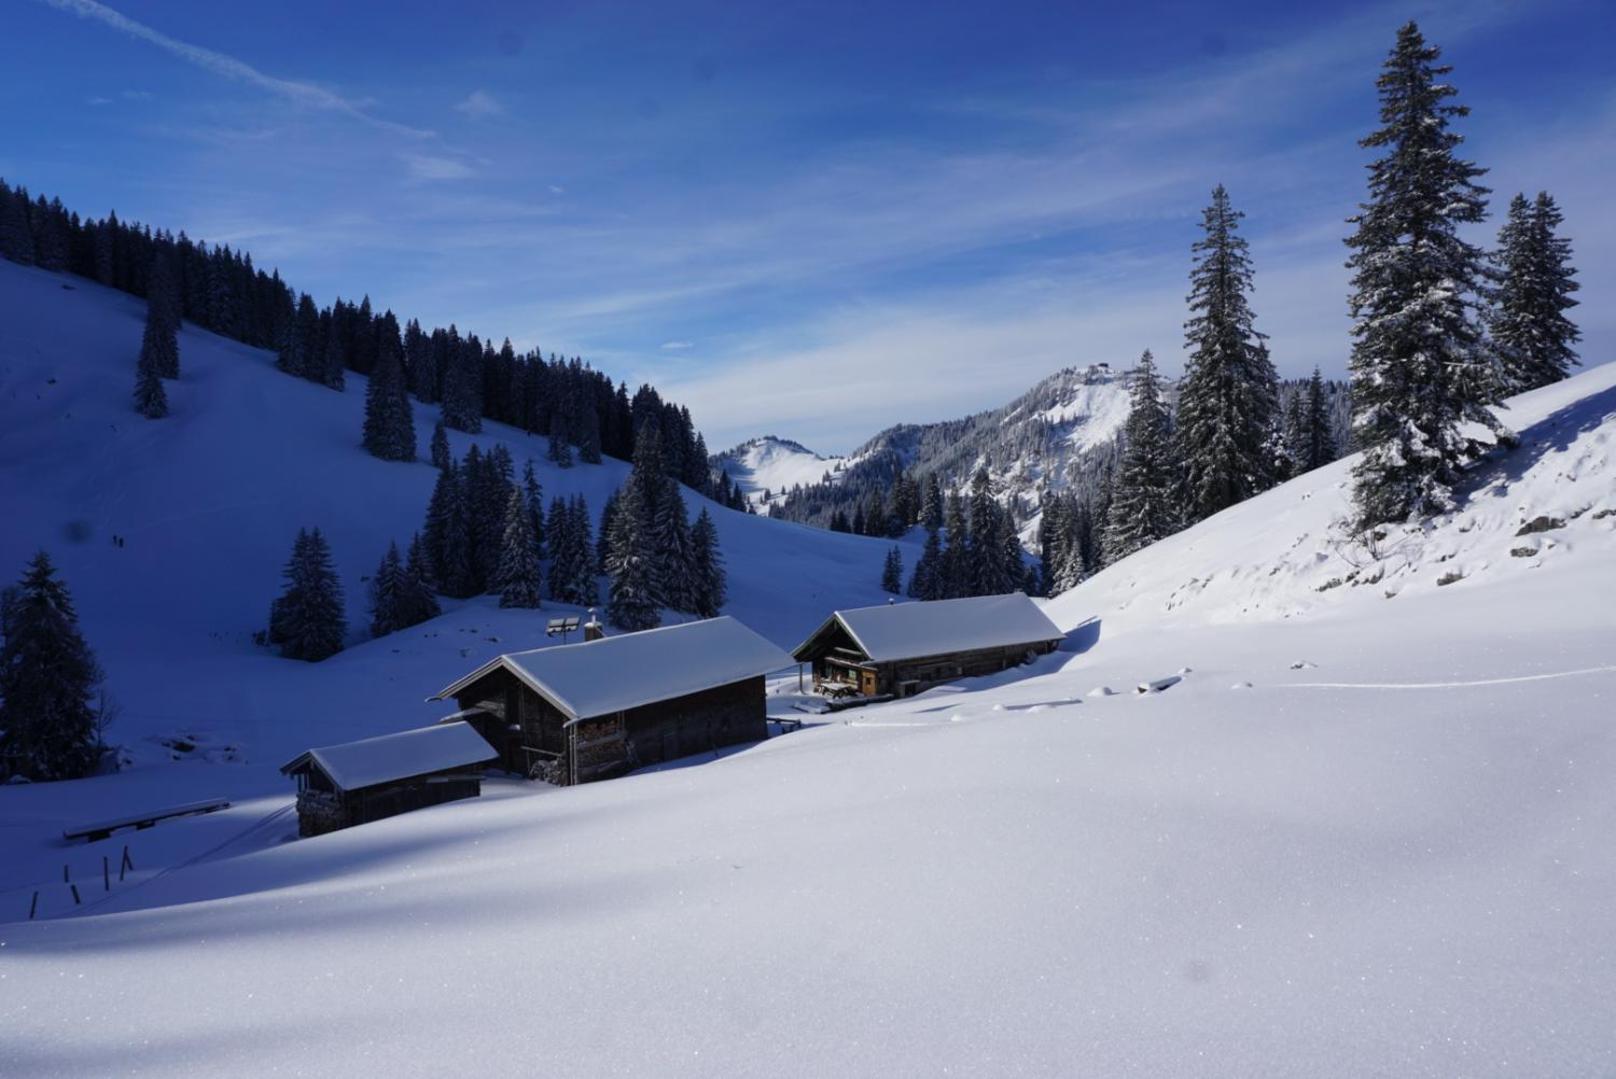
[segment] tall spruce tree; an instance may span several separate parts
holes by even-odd
[[[907,591],[909,597],[921,600],[933,600],[943,598],[942,588],[943,556],[939,526],[926,528],[926,538],[922,553],[914,568]]]
[[[437,599],[432,590],[431,577],[424,542],[419,532],[413,536],[399,584],[398,612],[404,626],[419,624],[441,613]]]
[[[1204,235],[1192,247],[1191,291],[1188,300],[1191,316],[1184,325],[1190,357],[1179,390],[1177,428],[1185,485],[1184,511],[1191,521],[1203,519],[1267,488],[1275,482],[1269,445],[1278,407],[1277,378],[1261,333],[1256,331],[1248,296],[1253,282],[1248,242],[1236,232],[1243,213],[1234,209],[1223,185],[1215,187],[1201,224]]]
[[[1295,449],[1295,461],[1298,472],[1313,470],[1331,462],[1339,456],[1333,432],[1329,404],[1320,370],[1315,367],[1304,394],[1299,394],[1302,439]]]
[[[888,551],[884,559],[881,580],[881,586],[884,591],[895,595],[902,592],[902,563],[901,554],[897,546],[892,546]]]
[[[169,258],[160,250],[153,258],[147,284],[148,310],[142,344],[142,357],[150,356],[158,375],[163,378],[173,379],[179,376],[179,354],[177,334],[181,324],[181,301],[177,280],[174,275]]]
[[[568,516],[571,539],[569,550],[574,602],[582,606],[592,606],[599,603],[599,593],[595,570],[595,546],[591,524],[591,516],[584,496],[579,494],[568,502]]]
[[[161,379],[158,359],[143,347],[136,366],[136,378],[133,396],[134,406],[139,413],[149,419],[157,419],[168,415],[169,408],[165,390]]]
[[[1490,334],[1502,368],[1504,392],[1513,394],[1551,384],[1566,377],[1571,367],[1580,363],[1574,346],[1580,339],[1580,331],[1565,313],[1579,302],[1572,296],[1579,288],[1571,262],[1570,240],[1557,234],[1564,217],[1550,194],[1541,191],[1530,204],[1523,193],[1512,198],[1505,224],[1501,227],[1496,257],[1498,281],[1488,319]]]
[[[652,628],[660,624],[659,606],[668,589],[658,576],[667,562],[655,544],[654,523],[666,479],[659,435],[654,424],[647,423],[639,429],[635,442],[633,466],[627,480],[618,494],[609,529],[607,571],[610,576],[607,615],[615,625],[631,631]]]
[[[1402,27],[1377,83],[1382,127],[1360,141],[1362,146],[1384,151],[1370,166],[1369,197],[1351,222],[1352,320],[1353,429],[1363,457],[1354,470],[1354,504],[1360,527],[1432,515],[1451,508],[1461,466],[1481,448],[1462,429],[1469,422],[1487,425],[1502,442],[1513,440],[1488,407],[1497,400],[1500,380],[1489,349],[1484,347],[1474,307],[1483,269],[1482,252],[1459,236],[1460,227],[1485,218],[1487,189],[1475,182],[1486,171],[1456,156],[1463,137],[1450,128],[1451,120],[1468,115],[1468,107],[1448,102],[1457,91],[1443,80],[1452,68],[1437,63],[1441,50],[1427,43],[1412,21]]]
[[[79,629],[75,608],[65,583],[60,580],[47,554],[41,550],[31,559],[19,584],[0,596],[0,779],[20,777],[32,780],[70,779],[89,775],[97,766],[103,750],[100,737],[102,717],[97,700],[102,674]]]
[[[330,549],[320,530],[300,530],[284,572],[285,589],[271,606],[268,638],[278,646],[283,657],[313,662],[325,659],[342,649],[346,630],[342,590],[332,564]]]
[[[436,484],[428,505],[423,532],[425,550],[430,564],[432,580],[441,593],[457,598],[467,598],[476,594],[477,589],[473,574],[465,493],[459,466],[451,462],[450,467],[439,472]]]
[[[392,317],[389,313],[378,325],[385,328],[378,333],[375,363],[368,380],[363,425],[363,445],[372,455],[385,460],[415,461],[416,449],[413,414],[404,377],[396,324],[388,325]]]
[[[691,530],[692,551],[693,613],[703,618],[717,617],[727,601],[727,576],[716,526],[705,506],[699,514]]]
[[[526,499],[521,491],[513,487],[506,505],[498,563],[492,584],[500,597],[499,606],[509,608],[536,608],[540,606],[541,572]]]
[[[1173,458],[1170,422],[1151,353],[1147,349],[1131,376],[1130,412],[1123,429],[1124,446],[1112,492],[1103,541],[1107,564],[1113,563],[1177,531],[1180,520],[1176,505],[1177,471]]]

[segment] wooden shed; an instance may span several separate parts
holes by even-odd
[[[498,754],[472,726],[461,721],[308,750],[281,767],[281,773],[297,778],[299,835],[313,836],[432,805],[480,795],[481,767],[496,760]]]
[[[461,714],[493,741],[505,769],[564,785],[617,776],[634,768],[763,738],[767,736],[764,674],[791,666],[791,656],[731,617],[718,618],[498,656],[443,689],[432,700],[456,700]]]
[[[891,604],[835,612],[793,652],[798,662],[812,664],[815,690],[868,697],[907,696],[946,681],[999,672],[1056,649],[1064,635],[1027,596],[1016,594]]]

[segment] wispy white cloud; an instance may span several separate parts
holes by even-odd
[[[462,160],[447,157],[415,154],[405,154],[401,156],[405,163],[409,176],[415,179],[427,181],[461,180],[470,178],[476,175],[475,170]]]
[[[473,118],[482,118],[504,114],[505,108],[496,98],[484,91],[479,89],[472,92],[464,99],[453,106],[455,110]]]
[[[680,351],[687,350],[693,347],[693,342],[684,340],[672,340],[661,343],[660,348],[665,351]]]
[[[264,90],[306,107],[340,114],[374,127],[415,138],[430,138],[433,132],[377,117],[361,104],[315,84],[271,76],[232,56],[175,39],[145,24],[138,22],[95,0],[42,0],[53,8],[102,23],[129,36],[155,46],[193,65],[219,76]]]

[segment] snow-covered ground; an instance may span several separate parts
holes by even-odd
[[[1616,585],[1616,368],[1599,368],[1518,401],[1510,419],[1527,437],[1519,453],[1486,468],[1464,510],[1415,538],[1387,537],[1378,562],[1335,541],[1346,464],[1304,477],[1123,562],[1046,607],[1069,641],[1035,666],[829,717],[792,711],[794,682],[776,680],[774,707],[806,728],[708,761],[573,789],[494,780],[484,796],[309,840],[295,840],[289,792],[246,786],[233,809],[84,847],[48,841],[64,819],[210,787],[226,793],[256,766],[192,760],[80,783],[0,789],[0,849],[59,881],[63,862],[92,905],[76,910],[59,882],[45,889],[41,919],[23,921],[32,890],[1,892],[0,949],[0,1074],[263,1073],[786,1075],[1602,1075],[1616,1070],[1616,783],[1616,658],[1611,601]],[[501,613],[476,603],[416,631],[295,670],[230,643],[205,699],[152,693],[198,722],[213,709],[267,744],[330,729],[375,733],[422,717],[412,695],[485,656],[486,637],[512,633]],[[809,530],[742,532],[724,534],[751,623],[844,604],[794,558],[840,559],[849,546],[776,552],[771,540]],[[64,557],[96,646],[109,625],[93,541]],[[172,646],[150,632],[151,684],[207,639],[178,616]],[[343,422],[304,429],[338,470],[358,423],[351,391]],[[220,344],[217,363],[191,368],[197,388],[235,384],[227,364],[266,361]],[[136,878],[102,891],[99,858],[130,843]],[[138,476],[164,462],[150,444],[111,453]],[[1520,523],[1541,517],[1566,523],[1515,538]],[[1158,694],[1134,688],[1172,675],[1181,680]],[[271,577],[286,539],[263,552]]]

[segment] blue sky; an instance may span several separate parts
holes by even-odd
[[[582,357],[630,384],[647,379],[690,406],[714,449],[762,432],[791,436],[826,452],[844,451],[888,423],[945,418],[999,403],[1063,364],[1130,361],[1149,346],[1170,372],[1181,367],[1184,278],[1201,206],[1219,181],[1244,211],[1257,269],[1256,311],[1282,373],[1343,372],[1347,347],[1343,223],[1362,194],[1364,154],[1354,142],[1375,123],[1374,76],[1400,22],[1414,16],[1456,67],[1453,80],[1475,112],[1460,128],[1498,195],[1547,187],[1562,201],[1582,272],[1584,357],[1603,361],[1615,346],[1616,216],[1605,190],[1616,171],[1616,6],[1597,0],[1339,5],[1162,3],[1131,6],[1033,3],[506,4],[0,0],[0,175],[98,215],[106,210],[244,248],[323,302],[363,295],[402,314]]]

